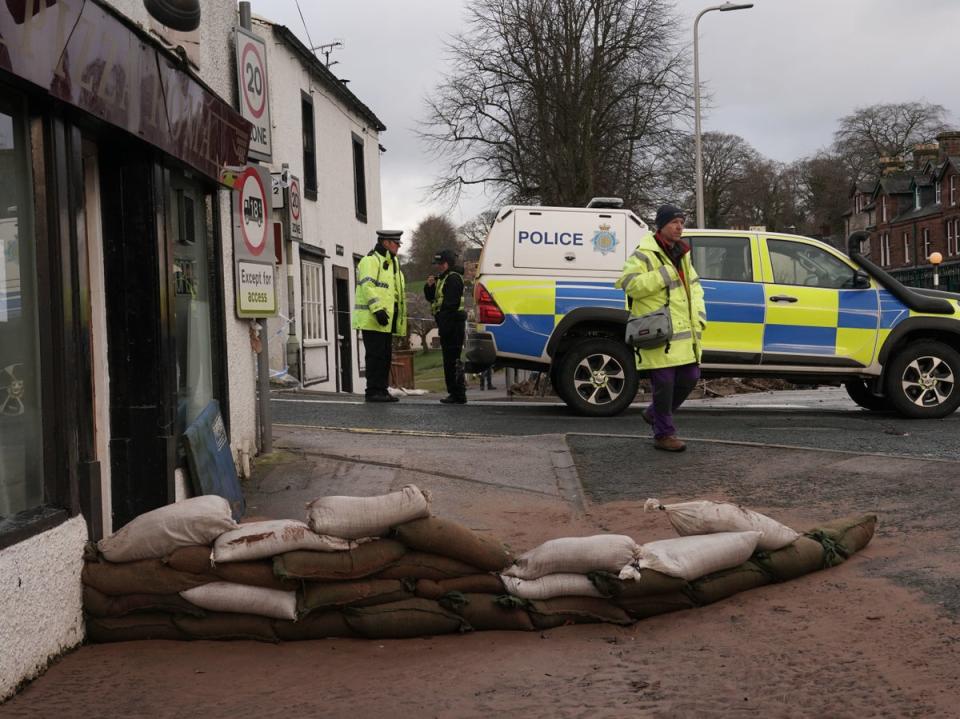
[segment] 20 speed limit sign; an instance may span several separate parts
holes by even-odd
[[[266,58],[266,46],[264,40],[243,28],[236,28],[237,65],[241,115],[253,124],[249,154],[259,159],[270,160],[272,156],[271,128],[269,102],[269,88]]]

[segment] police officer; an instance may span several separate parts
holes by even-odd
[[[434,255],[433,261],[439,273],[436,277],[432,275],[427,278],[424,287],[425,298],[431,303],[431,307],[439,332],[443,362],[445,380],[448,396],[439,401],[445,404],[466,404],[466,386],[463,368],[460,358],[464,345],[466,316],[463,297],[464,288],[463,269],[455,265],[457,256],[453,250],[445,249]]]
[[[367,402],[394,402],[399,400],[387,392],[391,364],[393,336],[406,336],[407,314],[405,300],[405,281],[396,255],[401,244],[402,231],[377,230],[377,245],[358,264],[354,313],[352,323],[353,328],[362,331],[366,361],[366,385],[365,398]]]

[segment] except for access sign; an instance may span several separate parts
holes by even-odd
[[[268,161],[272,160],[272,144],[265,40],[238,26],[236,30],[236,42],[240,108],[241,115],[252,123],[249,156]]]
[[[241,261],[237,263],[236,287],[237,301],[237,317],[268,317],[277,315],[276,288],[274,281],[274,267],[272,263],[264,263]]]

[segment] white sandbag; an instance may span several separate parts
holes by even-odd
[[[337,537],[316,534],[303,522],[290,519],[279,519],[242,524],[235,529],[220,535],[215,541],[211,557],[214,564],[259,559],[295,550],[308,550],[329,552],[350,550],[358,546],[357,542]]]
[[[693,580],[712,573],[737,566],[747,561],[755,550],[761,533],[757,531],[727,532],[691,536],[650,542],[641,546],[638,559],[624,567],[619,575],[620,579],[640,579],[642,569],[648,569],[688,580]]]
[[[430,516],[430,495],[413,485],[406,485],[401,491],[372,497],[333,496],[317,498],[307,504],[309,527],[318,534],[351,539],[383,536],[393,526],[417,519]]]
[[[526,580],[504,575],[499,575],[509,595],[532,600],[541,600],[567,596],[580,596],[599,597],[603,596],[585,574],[559,573],[547,575],[534,580]]]
[[[221,581],[206,584],[180,592],[180,596],[198,607],[209,611],[252,614],[279,619],[296,620],[297,616],[296,592],[286,591]]]
[[[721,532],[760,531],[761,535],[758,548],[764,551],[773,551],[793,543],[801,534],[767,516],[733,504],[703,500],[663,505],[656,499],[648,499],[645,504],[645,511],[657,509],[666,511],[669,520],[679,535],[684,536]]]
[[[106,559],[113,562],[122,562],[163,557],[180,547],[192,545],[210,545],[220,535],[237,527],[237,523],[233,520],[230,505],[227,499],[216,495],[203,495],[165,506],[139,516],[112,535],[100,540],[97,546]]]
[[[550,574],[565,573],[578,573],[583,574],[593,571],[619,572],[621,568],[638,557],[639,545],[631,538],[625,535],[604,534],[587,537],[569,537],[550,540],[516,558],[513,565],[504,570],[503,575],[525,579],[536,579]]]

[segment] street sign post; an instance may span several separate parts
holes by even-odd
[[[261,160],[272,161],[272,143],[269,98],[269,90],[265,40],[241,27],[237,27],[236,32],[237,67],[239,88],[240,112],[243,117],[252,123],[249,156]]]

